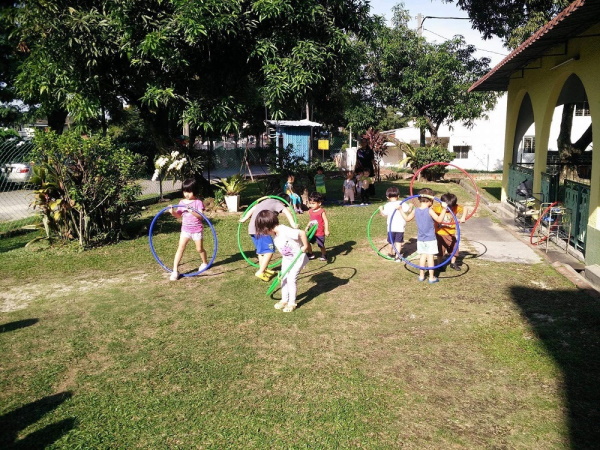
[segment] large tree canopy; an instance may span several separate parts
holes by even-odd
[[[440,44],[428,43],[407,26],[409,17],[408,12],[400,8],[395,8],[393,27],[382,27],[372,47],[371,59],[367,70],[371,73],[373,82],[373,94],[383,104],[397,108],[407,117],[415,119],[418,126],[427,129],[433,138],[437,137],[439,127],[444,123],[450,125],[455,122],[461,122],[470,127],[474,120],[482,116],[495,105],[496,95],[492,93],[482,92],[467,93],[468,87],[489,70],[489,59],[485,58],[478,59],[473,57],[475,50],[474,46],[466,45],[461,36]]]
[[[369,20],[367,0],[222,0],[218,2],[170,0],[102,0],[41,2],[26,0],[8,8],[12,18],[12,43],[26,55],[15,84],[22,97],[39,102],[52,110],[64,109],[80,123],[117,114],[121,100],[138,106],[144,116],[151,117],[159,128],[166,125],[173,117],[182,118],[205,133],[231,130],[239,126],[249,109],[261,105],[268,108],[272,117],[281,116],[283,110],[318,98],[347,73],[351,36],[360,33]]]
[[[498,0],[494,1],[484,0],[444,0],[448,3],[455,3],[463,10],[468,13],[474,28],[481,32],[486,40],[494,35],[501,38],[509,48],[515,48],[519,45],[570,3],[570,0]]]

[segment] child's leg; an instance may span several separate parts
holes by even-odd
[[[181,260],[186,246],[190,238],[181,234],[178,245],[178,248],[175,255],[173,264],[172,279],[177,279],[178,271],[178,266]]]
[[[194,241],[196,246],[196,249],[200,255],[202,262],[202,264],[207,264],[208,262],[207,258],[207,254],[203,246],[203,239],[199,239]]]
[[[419,256],[419,264],[421,267],[425,267],[427,262],[427,257],[428,255],[421,253]],[[420,280],[424,280],[425,278],[425,270],[420,268],[419,275]]]
[[[428,254],[427,257],[427,267],[434,267],[434,255],[432,254]],[[429,280],[432,281],[436,279],[434,269],[428,269],[429,275]]]
[[[307,263],[307,257],[305,256],[300,258],[289,271],[286,276],[282,282],[282,291],[283,289],[283,282],[286,282],[287,288],[287,301],[288,305],[296,306],[297,286],[297,278],[299,273],[302,269]]]
[[[400,242],[395,242],[394,244],[396,251],[395,257],[400,257],[401,255],[402,243]]]

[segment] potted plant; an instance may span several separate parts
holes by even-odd
[[[237,174],[225,178],[221,178],[216,184],[224,193],[225,201],[229,212],[237,212],[239,207],[240,198],[240,194],[247,186],[247,182],[244,176]]]

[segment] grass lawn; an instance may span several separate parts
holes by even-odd
[[[150,254],[146,232],[151,219],[165,204],[150,207],[132,229],[132,240],[80,253],[70,246],[47,248],[41,245],[24,247],[31,234],[0,239],[0,350],[2,354],[0,396],[0,448],[347,448],[593,448],[600,442],[600,304],[580,291],[547,264],[525,265],[485,261],[464,253],[463,273],[442,273],[440,284],[418,283],[416,269],[377,257],[366,239],[366,225],[377,204],[366,207],[327,206],[331,232],[327,242],[329,262],[311,261],[299,276],[299,308],[290,315],[273,309],[279,290],[269,299],[265,294],[268,284],[260,281],[238,252],[236,239],[238,214],[221,214],[212,218],[218,237],[218,254],[213,266],[202,275],[171,282]],[[179,226],[162,216],[154,237],[158,255],[171,265]],[[457,184],[429,184],[439,194],[451,189],[463,204],[474,202]],[[371,233],[377,247],[385,240],[385,220],[377,216]],[[190,247],[184,258],[189,271],[201,262]],[[330,180],[327,190],[337,199],[341,193],[341,180]],[[242,243],[250,255],[251,244],[242,232]],[[381,197],[391,181],[376,186]],[[394,182],[407,195],[408,182]],[[209,236],[206,243],[209,256],[215,244]],[[411,224],[406,239],[416,237]],[[307,214],[298,217],[303,225],[308,219]]]

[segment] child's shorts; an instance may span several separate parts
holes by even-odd
[[[453,251],[457,241],[456,235],[444,235],[436,234],[436,237],[440,256],[444,254],[444,253],[449,254]]]
[[[325,237],[324,235],[322,236],[314,236],[310,239],[310,243],[313,244],[316,242],[319,248],[324,248],[325,246]]]
[[[274,243],[272,237],[268,235],[251,235],[251,237],[255,246],[257,254],[265,254],[274,253]]]
[[[352,189],[346,189],[344,192],[344,201],[349,201],[353,202],[355,199],[354,190]]]
[[[403,243],[404,233],[405,232],[389,232],[388,235],[388,243],[392,244],[395,243]]]
[[[434,241],[417,241],[417,252],[420,254],[433,255],[437,255],[438,253],[438,249],[437,240],[432,240]]]
[[[193,240],[194,241],[201,241],[203,238],[203,232],[198,232],[192,233],[185,231],[181,231],[181,237],[182,237]]]
[[[316,186],[316,190],[317,192],[322,194],[326,194],[326,186]]]

